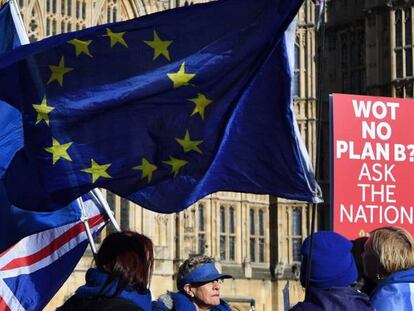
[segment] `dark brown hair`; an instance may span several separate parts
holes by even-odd
[[[153,243],[149,238],[136,232],[127,231],[113,233],[107,236],[104,240],[95,258],[97,268],[107,272],[110,276],[108,280],[108,284],[116,279],[120,279],[118,286],[117,292],[128,286],[140,291],[144,291],[148,288],[152,276],[153,264]]]

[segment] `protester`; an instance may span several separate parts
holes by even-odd
[[[60,311],[77,310],[75,311],[90,310],[102,311],[105,310],[120,310],[131,311],[142,310],[146,311],[151,310],[151,294],[148,288],[151,279],[153,266],[153,245],[151,240],[145,236],[135,232],[129,231],[123,231],[110,234],[104,240],[95,258],[96,268],[89,269],[86,274],[86,284],[80,287],[76,292],[64,305],[56,310]]]
[[[356,284],[354,288],[370,296],[375,288],[377,284],[365,275],[363,265],[363,260],[362,255],[364,251],[364,247],[365,243],[368,239],[365,235],[364,237],[360,237],[352,241],[353,246],[352,251],[355,261],[358,273],[358,278]]]
[[[363,256],[365,274],[372,280],[378,284],[371,297],[373,305],[377,311],[394,310],[403,311],[414,310],[414,305],[411,300],[414,294],[414,240],[410,233],[401,228],[395,227],[384,227],[373,231],[365,244],[365,250]]]
[[[326,310],[357,311],[373,310],[370,303],[367,295],[358,291],[351,286],[356,282],[358,276],[354,258],[352,254],[352,243],[344,237],[336,233],[328,231],[321,231],[313,234],[313,249],[311,259],[309,285],[306,289],[306,293],[305,300],[294,306],[291,310],[298,311],[304,310],[319,311]],[[301,249],[302,257],[300,280],[302,285],[305,287],[307,260],[310,254],[310,236],[305,239]]]
[[[220,299],[220,291],[222,280],[226,278],[231,278],[231,276],[219,273],[215,266],[213,258],[202,255],[189,257],[179,268],[177,279],[177,288],[180,290],[176,293],[169,292],[159,297],[159,300],[153,302],[153,310],[162,311],[172,310],[179,311],[199,311],[203,310],[220,311],[230,311],[231,309],[229,305]]]

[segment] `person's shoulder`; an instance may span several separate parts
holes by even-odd
[[[92,299],[82,298],[75,295],[68,300],[62,306],[57,309],[57,311],[81,311],[85,310],[90,311],[117,311],[115,310],[124,311],[147,311],[138,306],[132,302],[123,298],[115,297],[108,298],[106,297],[94,298]]]
[[[118,297],[115,297],[111,298],[107,298],[103,300],[101,300],[101,307],[100,311],[115,311],[119,310],[126,311],[150,311],[148,310],[144,310],[129,300]]]
[[[152,302],[152,310],[155,311],[166,311],[173,310],[174,303],[173,301],[172,294],[171,292],[167,292],[167,293],[160,296],[159,297],[158,299]]]
[[[289,311],[323,311],[323,309],[309,302],[300,302],[296,304],[296,305],[289,309]]]

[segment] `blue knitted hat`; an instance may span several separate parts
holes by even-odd
[[[311,264],[311,270],[309,284],[313,287],[321,288],[342,287],[349,286],[357,280],[358,274],[352,252],[352,243],[344,237],[334,232],[328,231],[322,231],[314,233],[314,240]],[[307,259],[309,254],[310,246],[310,236],[305,239],[301,249],[302,258],[300,279],[303,287],[305,284]]]

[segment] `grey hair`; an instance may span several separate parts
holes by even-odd
[[[195,255],[191,256],[182,263],[179,268],[177,275],[177,287],[179,287],[179,284],[182,279],[188,274],[200,265],[208,263],[214,263],[215,261],[213,258],[205,255]]]

